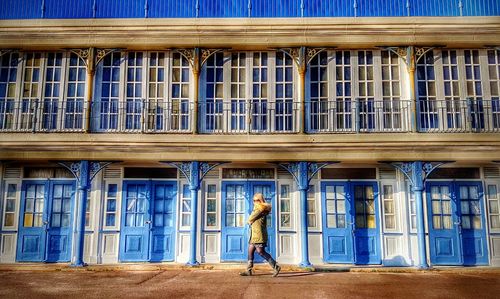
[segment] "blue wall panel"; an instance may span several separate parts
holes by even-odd
[[[463,16],[475,16],[479,15],[484,16],[500,16],[500,0],[462,0],[463,6]]]
[[[148,0],[149,7],[148,14],[148,18],[191,18],[196,17],[196,0]]]
[[[93,18],[92,8],[93,4],[93,0],[68,0],[64,1],[56,0],[45,0],[45,13],[44,17],[49,19],[66,18]]]
[[[29,19],[52,18],[184,18],[210,18],[249,17],[248,3],[251,2],[250,17],[263,17],[374,17],[407,16],[407,1],[410,5],[409,16],[460,16],[461,12],[463,16],[500,16],[500,0],[462,0],[462,10],[458,7],[461,0],[0,0],[0,19]]]
[[[371,0],[357,0],[357,17],[396,17],[407,16],[406,4],[406,0],[379,0],[375,1]]]
[[[251,17],[300,17],[301,15],[300,8],[301,0],[276,0],[272,1],[266,0],[252,0],[251,5],[252,5],[251,12]]]
[[[304,17],[350,17],[354,16],[354,9],[352,0],[333,0],[329,1],[319,0],[304,0],[305,8]]]
[[[145,17],[145,0],[97,0],[97,5],[96,18],[141,18]]]
[[[458,0],[427,0],[423,1],[419,0],[410,0],[410,6],[411,16],[459,16],[459,11]]]
[[[42,0],[0,0],[0,19],[37,19],[42,17]]]
[[[233,17],[248,17],[248,0],[199,0],[199,17],[204,18],[210,18]]]

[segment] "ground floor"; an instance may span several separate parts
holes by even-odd
[[[256,270],[256,277],[240,277],[237,270],[192,270],[164,269],[133,271],[128,270],[102,271],[46,271],[0,271],[0,298],[52,298],[62,296],[80,298],[234,298],[334,298],[497,298],[500,291],[500,277],[498,270],[475,270],[467,269],[403,273],[399,272],[298,272],[287,270],[274,279],[269,270],[264,268]]]
[[[421,190],[412,186],[412,176],[407,176],[406,168],[380,162],[357,164],[331,164],[313,163],[305,164],[306,181],[299,178],[301,164],[279,163],[231,163],[203,165],[184,163],[135,163],[126,161],[107,165],[92,171],[88,192],[84,193],[79,170],[70,164],[68,168],[55,162],[10,162],[1,164],[1,200],[0,263],[29,262],[73,262],[81,245],[85,263],[91,264],[168,262],[189,263],[193,261],[203,263],[245,262],[249,234],[246,222],[253,207],[252,195],[262,192],[273,208],[267,219],[269,240],[267,249],[280,263],[298,265],[308,261],[314,265],[332,264],[400,266],[418,266],[423,258],[430,266],[449,265],[485,266],[500,265],[500,170],[497,164],[466,164],[448,163],[425,171],[426,177]],[[198,174],[198,165],[202,175],[196,178],[199,185],[192,183],[193,173]],[[84,228],[81,242],[77,227],[84,222]],[[85,201],[84,211],[78,205]],[[86,193],[86,201],[80,199]]]

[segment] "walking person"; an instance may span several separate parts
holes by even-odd
[[[271,205],[265,201],[265,199],[262,193],[256,193],[253,198],[254,209],[248,219],[248,223],[250,226],[250,235],[248,251],[248,258],[246,271],[239,273],[243,276],[251,276],[253,273],[253,263],[255,251],[267,261],[273,270],[273,277],[276,277],[280,273],[281,267],[277,263],[265,249],[267,245],[267,216],[271,211]]]

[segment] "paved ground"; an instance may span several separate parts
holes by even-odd
[[[236,269],[214,270],[196,270],[170,269],[130,271],[125,270],[99,271],[58,269],[60,270],[39,271],[19,270],[14,271],[0,270],[0,298],[121,298],[236,298],[455,298],[500,298],[500,271],[430,271],[426,272],[414,271],[410,273],[372,272],[299,272],[287,271],[276,278],[271,277],[270,272],[260,268],[254,277],[240,277]]]

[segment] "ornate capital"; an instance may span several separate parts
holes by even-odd
[[[121,50],[117,48],[115,49],[96,49],[92,47],[91,48],[77,49],[70,49],[69,51],[77,56],[84,61],[87,69],[87,72],[92,73],[94,72],[96,67],[104,57],[113,52]]]
[[[387,163],[400,170],[407,178],[412,186],[419,186],[423,187],[425,182],[432,172],[436,169],[442,165],[450,162],[446,161],[438,162],[424,162],[417,161],[413,162],[387,162]]]
[[[204,65],[210,56],[211,56],[216,53],[223,51],[223,49],[201,49],[201,65]]]
[[[103,169],[109,165],[116,162],[89,162],[88,177],[88,182],[82,182],[82,176],[86,176],[88,174],[82,173],[82,163],[87,162],[85,161],[74,162],[70,161],[56,162],[70,171],[79,183],[87,183],[90,185],[95,176]]]
[[[292,176],[296,182],[299,188],[307,189],[309,184],[312,179],[316,174],[318,172],[323,168],[329,165],[334,164],[339,162],[325,162],[321,163],[311,162],[291,162],[289,163],[278,163],[277,165],[288,171]]]
[[[292,58],[296,65],[300,73],[305,73],[307,65],[311,62],[314,57],[323,51],[327,50],[329,48],[313,48],[299,47],[294,48],[282,48],[276,49],[288,55]]]

